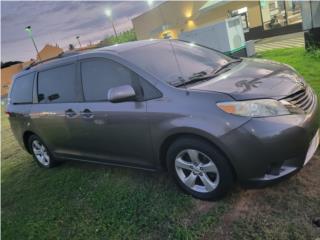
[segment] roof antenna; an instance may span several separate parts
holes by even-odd
[[[177,66],[181,76],[178,77],[178,78],[182,83],[185,89],[187,89],[186,85],[186,81],[183,77],[183,75],[180,64],[179,63],[175,50],[175,49],[172,43],[173,40],[172,39],[168,39],[169,42],[174,56],[175,60],[177,64]],[[162,13],[161,6],[159,6],[159,12],[164,24],[169,25],[166,22],[164,17]],[[187,93],[188,95],[188,92]]]

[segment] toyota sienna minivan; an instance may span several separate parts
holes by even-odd
[[[60,159],[90,162],[152,170],[168,170],[184,191],[200,199],[216,199],[226,194],[236,181],[245,185],[259,186],[275,182],[298,171],[311,159],[317,148],[319,141],[318,101],[315,92],[291,66],[260,59],[233,59],[209,48],[176,40],[146,40],[112,46],[75,54],[70,53],[45,62],[35,64],[15,76],[8,101],[7,111],[13,133],[18,141],[34,158],[41,167],[52,168]]]

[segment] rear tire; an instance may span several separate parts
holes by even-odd
[[[56,160],[51,153],[48,148],[45,144],[39,137],[35,135],[31,135],[28,140],[28,146],[32,155],[34,159],[40,167],[47,168],[51,168],[55,166],[56,166],[57,162]]]
[[[225,196],[234,185],[234,177],[232,169],[226,157],[221,152],[221,151],[206,141],[195,137],[188,137],[184,138],[181,138],[175,141],[169,148],[167,152],[167,164],[169,171],[173,176],[180,187],[186,192],[196,198],[204,200],[216,200]]]

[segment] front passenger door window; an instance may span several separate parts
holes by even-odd
[[[109,89],[123,85],[129,85],[134,86],[134,77],[132,72],[126,68],[121,65],[110,60],[98,59],[93,60],[85,61],[81,63],[81,70],[84,93],[85,100],[90,102],[95,101],[107,101],[107,94]]]

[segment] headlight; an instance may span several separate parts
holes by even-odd
[[[217,103],[218,107],[225,112],[232,114],[243,116],[252,117],[261,117],[278,116],[292,114],[298,114],[303,113],[303,111],[286,101],[279,101],[271,99],[257,99],[259,100],[239,101],[225,102]]]

